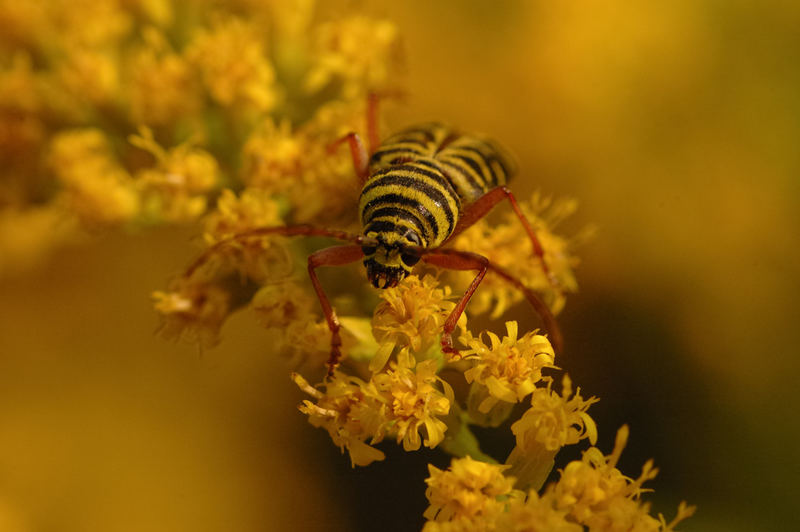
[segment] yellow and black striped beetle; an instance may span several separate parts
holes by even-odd
[[[308,271],[331,333],[331,353],[327,363],[329,376],[339,363],[341,342],[339,321],[314,271],[319,267],[343,265],[363,259],[368,279],[376,288],[393,287],[408,275],[419,261],[446,269],[473,270],[479,272],[444,323],[441,342],[444,352],[456,353],[451,336],[458,320],[487,271],[491,271],[520,290],[541,317],[555,349],[560,352],[562,341],[557,323],[546,305],[517,278],[479,254],[442,247],[484,216],[500,201],[507,199],[532,241],[534,254],[553,285],[557,286],[544,261],[544,251],[533,229],[506,184],[516,170],[510,156],[492,141],[478,136],[462,134],[444,124],[432,123],[409,127],[380,143],[377,127],[378,96],[370,94],[367,107],[367,124],[368,150],[357,133],[351,133],[331,144],[331,150],[346,141],[349,146],[355,171],[362,185],[359,206],[362,230],[360,235],[306,225],[256,228],[219,242],[197,259],[185,274],[190,275],[216,250],[234,240],[273,234],[287,236],[324,236],[352,243],[313,252],[308,259]]]

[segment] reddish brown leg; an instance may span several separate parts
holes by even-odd
[[[552,286],[558,290],[559,286],[557,281],[552,274],[544,258],[544,250],[532,227],[524,214],[521,210],[512,192],[506,186],[500,186],[489,191],[467,207],[461,216],[453,233],[447,240],[450,240],[471,226],[485,215],[498,203],[504,199],[508,199],[515,213],[522,224],[532,243],[534,253],[540,262],[543,272],[547,277]]]
[[[244,241],[249,238],[260,237],[269,235],[290,236],[317,236],[328,237],[340,240],[349,241],[358,244],[362,244],[365,240],[364,236],[350,234],[344,231],[332,230],[305,225],[262,227],[243,232],[217,242],[210,247],[193,262],[186,271],[184,275],[187,278],[192,276],[194,272],[209,260],[213,255],[232,243]]]
[[[473,281],[446,321],[443,329],[442,344],[444,352],[458,353],[452,346],[451,334],[454,329],[459,318],[487,270],[490,270],[521,291],[540,316],[549,335],[549,339],[556,352],[561,352],[563,348],[563,340],[558,324],[547,306],[534,293],[515,277],[503,269],[491,263],[487,258],[477,254],[465,251],[446,249],[439,249],[434,252],[423,255],[422,260],[426,262],[446,269],[463,270],[476,270],[480,272]]]
[[[374,153],[380,145],[380,140],[378,124],[379,110],[379,95],[371,91],[368,96],[367,105],[366,120],[367,136],[369,151],[370,155]]]
[[[352,263],[364,256],[360,245],[344,245],[320,250],[310,255],[308,259],[308,272],[317,295],[329,328],[331,332],[331,353],[327,362],[328,368],[327,376],[331,377],[341,358],[341,338],[339,332],[340,326],[338,318],[327,297],[316,274],[315,269],[322,266],[337,266]]]
[[[328,145],[328,150],[330,154],[343,142],[348,142],[355,172],[362,185],[368,176],[369,154],[364,146],[360,137],[356,132],[352,132]]]
[[[453,347],[452,334],[460,317],[473,294],[484,277],[489,267],[489,260],[484,256],[469,252],[450,250],[439,250],[436,252],[423,255],[422,260],[433,265],[452,270],[478,270],[478,274],[467,289],[464,294],[446,320],[443,327],[441,342],[443,352],[458,356],[458,351]]]
[[[369,149],[365,148],[360,136],[356,132],[351,132],[327,146],[330,154],[344,142],[348,143],[352,159],[355,172],[361,183],[365,182],[368,176],[369,156],[379,147],[380,143],[378,128],[378,110],[379,96],[375,93],[369,93],[367,101],[366,120],[367,140]]]

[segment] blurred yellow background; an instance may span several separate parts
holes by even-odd
[[[404,41],[407,100],[385,105],[385,123],[393,128],[421,120],[441,119],[498,138],[518,156],[522,172],[512,187],[523,197],[533,190],[578,198],[581,208],[563,229],[574,232],[591,223],[598,234],[580,249],[579,292],[561,315],[568,350],[559,363],[587,393],[602,398],[593,409],[601,431],[599,447],[610,451],[616,427],[628,422],[632,435],[620,468],[635,477],[645,459],[654,458],[662,473],[651,485],[655,509],[671,516],[682,498],[700,507],[680,530],[795,530],[800,526],[793,504],[800,495],[800,428],[793,404],[800,364],[797,296],[800,291],[798,240],[800,103],[800,3],[709,0],[662,2],[439,1],[435,2],[353,2],[349,8],[394,20]],[[264,355],[270,338],[245,315],[226,323],[220,347],[203,352],[153,336],[157,321],[147,298],[192,257],[191,230],[153,230],[131,235],[107,235],[63,249],[36,268],[0,279],[0,530],[416,530],[422,525],[425,461],[443,461],[438,453],[389,454],[387,462],[352,472],[324,433],[309,426],[295,408],[302,395],[290,382],[285,362]]]

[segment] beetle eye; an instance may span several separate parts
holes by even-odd
[[[410,242],[415,245],[419,246],[421,245],[421,241],[419,236],[416,232],[410,231],[405,234],[405,238]]]
[[[420,256],[412,254],[406,253],[402,253],[401,258],[402,262],[407,266],[412,267],[419,262]]]
[[[374,254],[376,250],[376,246],[364,246],[363,248],[362,246],[362,251],[365,256],[369,256]]]

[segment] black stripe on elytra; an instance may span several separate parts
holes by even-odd
[[[451,233],[454,227],[455,215],[443,193],[434,187],[421,180],[405,175],[397,175],[396,171],[402,169],[409,169],[406,165],[395,167],[377,173],[362,190],[362,196],[374,188],[381,186],[395,186],[418,191],[426,196],[442,208],[449,225],[448,231]],[[440,175],[437,179],[447,183],[448,192],[452,191],[452,195],[457,205],[460,205],[460,200],[444,177]],[[409,167],[416,171],[426,175],[428,174],[417,168]]]
[[[483,184],[478,182],[472,174],[464,169],[459,167],[454,161],[446,159],[440,159],[442,163],[447,166],[444,170],[444,175],[451,181],[454,179],[447,173],[452,171],[452,169],[456,169],[467,181],[472,190],[480,192],[484,192],[486,188]],[[454,157],[452,154],[447,157]]]
[[[489,176],[485,176],[487,179],[487,185],[495,185],[499,182],[498,177],[492,167],[489,163],[489,159],[491,155],[488,156],[484,153],[477,147],[468,145],[467,145],[457,147],[460,149],[474,153],[482,159],[483,159],[490,174]],[[491,179],[491,184],[489,180],[489,179]]]
[[[456,152],[450,152],[446,161],[453,166],[457,166],[456,161],[464,164],[470,168],[472,172],[462,170],[468,180],[478,188],[483,189],[485,186],[474,179],[475,175],[485,183],[491,176],[484,175],[484,173],[478,163],[466,154],[460,154]]]
[[[363,213],[367,213],[371,208],[386,204],[389,206],[393,205],[401,205],[409,207],[415,211],[414,215],[417,221],[415,223],[419,230],[419,235],[426,235],[426,240],[432,240],[435,236],[439,234],[439,228],[435,217],[425,206],[411,198],[395,193],[390,193],[375,198],[369,202],[364,206]],[[371,220],[378,217],[378,212],[382,212],[389,207],[382,207],[369,214]],[[427,222],[434,234],[428,236],[423,223],[423,219]],[[411,214],[408,210],[398,209],[404,213]],[[418,212],[419,217],[415,216]]]
[[[442,174],[440,169],[432,165],[427,161],[416,161],[416,160],[397,167],[400,169],[408,169],[415,173],[421,174],[431,179],[441,186],[446,192],[452,196],[457,204],[459,203],[459,198],[453,186],[447,178]],[[419,165],[421,165],[427,168],[424,168]]]
[[[365,235],[371,232],[382,233],[396,233],[402,236],[406,234],[407,228],[399,226],[391,220],[378,220],[369,223],[364,227],[363,232]]]
[[[376,220],[380,218],[390,217],[410,223],[416,230],[419,235],[425,235],[426,231],[422,222],[414,212],[396,207],[397,206],[387,206],[383,207],[380,207],[371,213],[370,218]],[[401,233],[405,234],[405,230]]]

